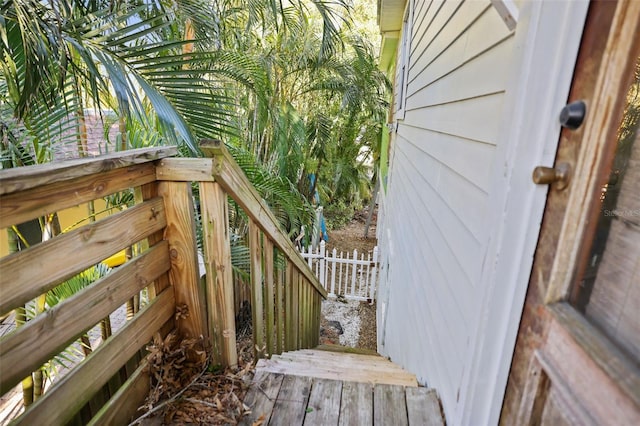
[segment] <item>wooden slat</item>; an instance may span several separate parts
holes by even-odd
[[[265,278],[264,282],[265,288],[264,294],[266,299],[264,304],[266,312],[265,317],[266,325],[265,329],[266,335],[266,350],[269,355],[275,353],[274,336],[274,321],[275,317],[274,308],[275,297],[274,284],[274,247],[272,242],[267,238],[264,239],[264,250]]]
[[[131,297],[169,269],[168,243],[163,242],[84,289],[13,332],[0,339],[0,365],[13,367],[3,369],[0,384],[0,393],[4,394],[32,371],[73,342],[77,337],[114,311]]]
[[[285,350],[290,350],[294,349],[293,338],[293,324],[292,317],[293,301],[292,302],[293,294],[292,284],[294,275],[292,263],[287,260],[286,265],[284,289],[285,295],[285,319],[284,323],[285,341]]]
[[[205,301],[204,290],[200,284],[198,268],[197,247],[195,232],[194,211],[191,187],[188,183],[180,182],[159,182],[158,190],[164,201],[167,224],[164,238],[169,241],[171,265],[169,276],[170,281],[174,288],[177,308],[186,305],[189,314],[177,316],[176,327],[184,337],[197,338],[201,336],[208,338],[205,317]]]
[[[165,158],[158,163],[156,170],[156,176],[158,181],[178,181],[211,182],[215,181],[212,173],[213,169],[213,159],[209,158]]]
[[[274,407],[270,421],[270,424],[277,425],[302,425],[310,392],[312,379],[310,377],[290,376],[285,376],[276,401]]]
[[[444,426],[443,418],[435,390],[422,387],[407,387],[405,389],[408,418],[409,425],[434,426]]]
[[[0,313],[5,313],[24,304],[54,287],[58,284],[128,246],[165,227],[166,222],[162,200],[158,198],[150,201],[65,234],[22,251],[0,259],[0,286],[3,296],[0,300]]]
[[[262,268],[262,252],[261,233],[259,228],[251,218],[249,224],[250,255],[251,255],[250,271],[251,277],[251,302],[254,351],[257,351],[256,355],[256,359],[264,353],[263,349],[264,343],[263,296],[262,279],[263,281]]]
[[[240,425],[253,425],[261,418],[264,425],[269,424],[270,417],[283,381],[284,377],[283,375],[257,371],[252,384],[244,399],[243,403],[250,408],[251,412],[240,421]]]
[[[276,290],[275,294],[276,300],[275,306],[276,322],[275,327],[276,345],[276,349],[275,353],[279,354],[283,352],[285,335],[284,328],[284,320],[283,315],[285,314],[284,309],[284,275],[287,268],[279,268],[276,272]]]
[[[79,177],[73,180],[58,182],[6,195],[0,196],[0,228],[4,228],[24,222],[44,215],[100,198],[118,191],[148,183],[155,180],[155,165],[149,164],[136,165],[125,169],[118,169],[92,175]]]
[[[177,148],[169,146],[137,149],[124,152],[118,152],[98,157],[56,162],[40,165],[4,170],[0,170],[0,195],[3,195],[40,187],[54,183],[67,181],[90,175],[98,174],[139,164],[151,162],[161,158],[177,155]]]
[[[374,387],[374,403],[373,401],[374,414],[373,424],[377,426],[389,425],[390,426],[408,426],[407,412],[404,389],[402,386],[394,385],[379,384]]]
[[[152,299],[170,285],[168,275],[163,275],[148,286],[149,298]],[[140,186],[140,190],[143,201],[148,201],[160,196],[159,195],[157,182],[151,182],[151,183]],[[147,238],[147,245],[152,246],[164,240],[164,228],[151,234]]]
[[[301,279],[298,268],[293,268],[292,294],[291,298],[292,300],[292,304],[291,308],[292,320],[291,324],[292,330],[292,343],[294,349],[300,349],[299,338],[300,321],[299,310],[300,305],[299,300],[300,279]]]
[[[266,203],[255,190],[235,161],[220,141],[210,140],[203,140],[200,147],[205,155],[213,157],[214,161],[214,178],[222,185],[225,190],[261,228],[277,247],[282,250],[285,254],[313,285],[316,290],[326,299],[326,290],[322,287],[313,273],[308,267],[290,240],[280,228],[277,220]]]
[[[16,420],[16,425],[66,424],[80,409],[120,368],[125,362],[133,356],[138,349],[146,344],[157,330],[174,315],[175,299],[172,291],[168,290],[162,293],[113,336],[101,345],[75,369],[59,381],[57,385],[31,406],[29,410]]]
[[[364,425],[373,425],[373,392],[372,385],[368,383],[344,382],[342,387],[339,426]]]
[[[139,408],[142,404],[148,393],[150,388],[150,378],[146,359],[100,410],[87,425],[92,426],[106,425],[104,426],[129,424],[131,420],[136,414]]]
[[[315,379],[313,383],[308,403],[304,420],[304,425],[312,426],[317,425],[329,426],[338,424],[340,411],[341,397],[343,383],[337,380]]]
[[[216,183],[200,182],[200,194],[206,276],[207,318],[210,338],[212,342],[213,363],[227,366],[237,366],[236,332],[234,302],[234,288],[231,259],[231,254],[227,205],[227,197],[222,188]]]

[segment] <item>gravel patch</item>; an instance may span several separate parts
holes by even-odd
[[[356,301],[349,301],[345,302],[334,300],[326,300],[322,302],[322,315],[329,321],[337,321],[342,325],[343,332],[339,337],[339,341],[340,345],[354,348],[358,347],[361,325],[359,313],[359,308],[360,302]]]

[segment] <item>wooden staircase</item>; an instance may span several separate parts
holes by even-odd
[[[301,350],[275,355],[270,359],[261,359],[257,364],[255,377],[244,402],[252,412],[242,420],[244,425],[411,425],[443,425],[444,421],[435,390],[418,386],[416,377],[396,364],[375,353],[350,353],[350,349],[332,345],[329,347]]]

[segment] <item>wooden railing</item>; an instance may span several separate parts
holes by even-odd
[[[144,349],[158,331],[162,336],[175,329],[185,338],[202,337],[209,345],[214,365],[237,366],[235,310],[228,215],[228,196],[247,213],[250,225],[252,335],[260,357],[288,350],[316,346],[319,338],[320,302],[327,294],[278,225],[276,219],[221,143],[209,140],[201,146],[209,158],[175,158],[176,148],[151,148],[113,154],[102,157],[0,171],[0,228],[6,228],[124,190],[135,189],[136,205],[101,220],[86,225],[0,259],[0,316],[29,304],[58,285],[121,250],[136,245],[136,255],[120,267],[0,339],[0,394],[5,394],[134,296],[146,295],[150,302],[60,379],[16,420],[16,424],[65,424],[71,422],[98,424],[127,424],[149,390],[150,376],[145,368]],[[198,184],[206,274],[204,286],[199,278],[192,183]]]

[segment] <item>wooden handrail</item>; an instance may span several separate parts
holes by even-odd
[[[266,203],[254,188],[221,141],[206,139],[201,142],[200,147],[205,155],[214,159],[213,174],[215,179],[224,189],[243,209],[247,214],[273,242],[292,262],[323,298],[327,298],[327,292],[320,284],[317,278],[286,235],[279,227],[277,219]]]
[[[58,182],[65,181],[85,176],[139,164],[148,163],[163,158],[177,155],[177,149],[174,145],[164,147],[156,147],[136,149],[122,152],[117,152],[97,157],[68,160],[60,162],[55,162],[28,167],[24,167],[0,170],[0,196]]]

